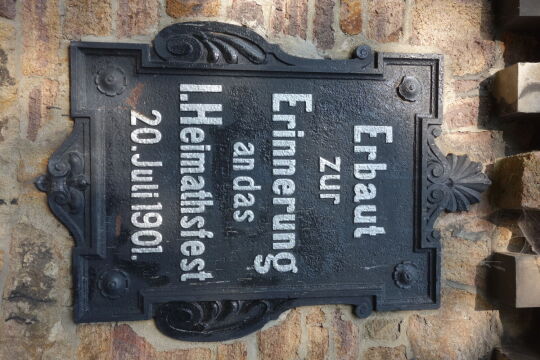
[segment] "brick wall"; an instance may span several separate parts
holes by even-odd
[[[45,172],[47,159],[69,134],[72,126],[69,116],[68,44],[72,40],[150,42],[158,30],[172,23],[188,20],[217,20],[248,26],[295,56],[345,58],[358,45],[367,43],[377,51],[402,52],[436,52],[445,54],[445,121],[439,143],[443,152],[465,153],[487,166],[506,154],[502,131],[488,130],[490,102],[487,92],[491,75],[527,51],[527,45],[507,40],[517,51],[508,56],[505,42],[496,40],[490,0],[55,0],[0,0],[0,215],[0,359],[106,359],[281,360],[416,359],[420,360],[488,358],[494,346],[499,344],[503,325],[498,311],[492,309],[483,297],[486,272],[489,265],[485,260],[492,250],[506,248],[512,236],[512,230],[487,220],[494,210],[485,199],[468,213],[442,216],[438,225],[443,237],[442,308],[437,311],[378,313],[365,320],[356,319],[348,306],[305,307],[289,311],[257,333],[235,341],[205,344],[174,341],[162,336],[151,321],[129,323],[76,326],[72,321],[72,298],[70,270],[71,237],[48,210],[44,194],[37,191],[33,184],[35,177]]]

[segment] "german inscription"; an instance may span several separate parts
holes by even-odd
[[[163,28],[151,46],[143,44],[72,43],[71,50],[72,117],[75,121],[73,134],[50,159],[48,173],[36,181],[38,188],[48,193],[49,206],[71,232],[75,240],[73,272],[76,292],[75,320],[79,322],[134,320],[154,317],[159,329],[168,335],[183,340],[212,341],[238,337],[255,330],[291,307],[313,304],[340,303],[353,305],[357,316],[366,317],[371,311],[435,308],[439,305],[440,242],[433,224],[441,211],[466,211],[490,182],[477,165],[464,156],[442,155],[433,142],[441,126],[441,57],[432,55],[375,54],[367,47],[358,47],[350,60],[312,60],[289,56],[248,29],[220,23],[182,23]]]

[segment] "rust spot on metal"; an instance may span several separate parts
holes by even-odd
[[[140,96],[141,96],[144,85],[142,82],[139,82],[136,87],[132,90],[129,96],[126,100],[126,103],[130,105],[130,106],[134,108],[138,104]]]

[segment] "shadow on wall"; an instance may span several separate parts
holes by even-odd
[[[510,156],[519,153],[540,150],[540,122],[524,118],[506,118],[494,117],[486,126],[490,129],[503,131],[503,136],[506,146],[505,155]],[[497,34],[496,39],[500,41],[504,44],[503,60],[505,68],[520,62],[540,62],[540,37],[537,35],[531,35],[506,31]],[[485,81],[485,88],[490,92],[493,82],[494,76],[491,77]],[[489,101],[494,102],[493,98],[489,95]]]
[[[503,328],[502,343],[503,348],[509,347],[520,351],[524,349],[531,350],[535,353],[540,353],[540,343],[537,338],[540,331],[540,308],[510,308],[489,298],[489,268],[497,266],[489,255],[476,268],[475,285],[479,290],[475,300],[475,311],[498,310],[501,323]],[[491,94],[495,76],[493,75],[480,83],[479,106],[479,128],[502,131],[505,145],[505,156],[510,156],[521,153],[540,150],[540,123],[537,119],[510,117],[501,117],[496,115],[495,107],[496,103]],[[494,40],[500,41],[504,45],[502,57],[505,68],[520,62],[540,62],[540,36],[504,31],[497,31]],[[522,212],[514,210],[504,210],[500,209],[488,215],[487,220],[498,226],[509,228],[512,232],[512,237],[506,246],[505,251],[520,253],[527,251],[527,244],[516,224]],[[488,174],[492,173],[493,164],[486,169]],[[494,355],[493,360],[502,359]],[[501,357],[505,359],[515,357]],[[505,286],[503,283],[496,286]],[[490,199],[489,194],[485,196]]]

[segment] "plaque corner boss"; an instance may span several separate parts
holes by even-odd
[[[170,25],[159,32],[151,45],[73,42],[71,52],[71,88],[73,133],[48,161],[47,173],[35,180],[37,188],[46,193],[50,209],[69,230],[75,240],[73,254],[76,322],[135,320],[154,318],[158,329],[172,338],[191,341],[219,341],[240,337],[257,330],[284,311],[301,305],[352,304],[356,316],[363,318],[375,311],[435,308],[439,306],[440,270],[440,233],[433,227],[440,213],[467,211],[491,184],[480,163],[471,161],[467,155],[442,154],[434,140],[441,135],[442,111],[442,56],[375,53],[368,45],[357,46],[349,60],[323,60],[292,57],[247,28],[216,22],[188,22]],[[267,247],[268,256],[258,254]]]

